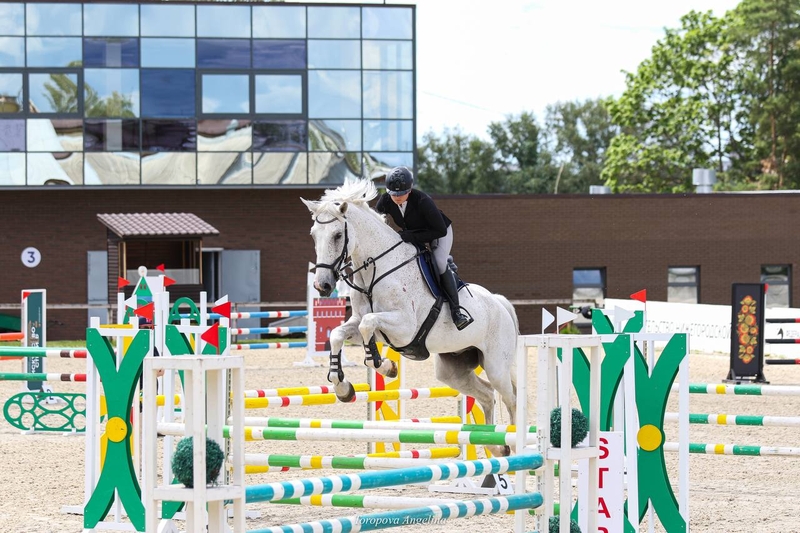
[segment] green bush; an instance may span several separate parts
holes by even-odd
[[[179,441],[173,456],[172,471],[178,481],[182,483],[187,487],[193,487],[193,443],[191,437],[187,437]],[[208,484],[216,482],[220,472],[224,458],[224,453],[216,441],[206,438],[206,479]]]
[[[560,521],[560,517],[556,516],[551,516],[549,520],[549,524],[548,529],[549,533],[559,533]],[[578,524],[574,520],[570,520],[570,533],[582,533],[580,528]]]
[[[589,424],[587,419],[579,409],[572,408],[572,447],[574,447],[584,439],[588,433],[589,429]],[[550,437],[551,445],[555,447],[560,447],[561,443],[561,408],[557,407],[551,411],[550,420]]]

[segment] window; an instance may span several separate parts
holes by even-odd
[[[363,97],[364,113],[364,118],[389,119],[409,119],[413,117],[413,81],[411,72],[385,71],[364,71],[364,93]]]
[[[361,67],[361,48],[360,41],[356,40],[308,40],[308,58],[309,68],[314,69],[357,69]]]
[[[28,3],[26,7],[26,26],[28,35],[67,36],[80,36],[82,28],[82,13],[80,4],[60,4],[52,3],[42,4]]]
[[[368,39],[412,39],[413,30],[412,23],[412,11],[408,8],[386,8],[364,7],[363,12],[363,38]]]
[[[668,267],[667,302],[696,304],[699,303],[699,267]]]
[[[142,117],[167,117],[171,118],[184,117],[193,117],[195,113],[195,71],[188,69],[141,69],[141,93]]]
[[[302,40],[253,40],[253,67],[257,69],[304,69],[306,66],[306,41]]]
[[[85,3],[84,8],[84,36],[134,36],[139,36],[139,6],[135,4],[95,4]]]
[[[0,37],[0,68],[11,67],[23,67],[25,62],[24,45],[25,47],[24,38],[20,37]]]
[[[301,114],[303,109],[302,75],[255,75],[255,99],[256,113],[263,114]]]
[[[197,33],[199,37],[234,37],[249,38],[251,34],[250,6],[212,5],[198,5],[197,10]]]
[[[240,39],[197,39],[197,67],[202,68],[235,69],[245,69],[250,68],[251,62],[251,47],[250,40]]]
[[[412,52],[412,45],[411,41],[369,41],[365,40],[363,43],[363,58],[364,63],[363,68],[368,69],[403,70],[411,70],[413,65]]]
[[[361,71],[340,71],[318,70],[308,72],[309,118],[360,118],[361,112],[361,99],[360,95],[361,77]]]
[[[250,77],[246,75],[213,75],[207,74],[202,76],[202,114],[245,114],[250,112]]]
[[[140,104],[139,77],[139,69],[84,69],[84,86],[85,92],[84,102],[85,116],[90,117],[129,118],[138,117]]]
[[[581,303],[590,303],[598,306],[602,306],[606,291],[606,273],[605,268],[577,268],[573,270],[573,304],[577,305]]]
[[[24,11],[22,3],[13,3],[9,4],[0,4],[0,35],[23,35],[25,26],[24,21]]]
[[[84,49],[83,67],[139,67],[139,40],[136,38],[86,38],[83,43]]]
[[[79,110],[78,106],[79,86],[77,73],[38,73],[29,75],[29,113],[36,113],[76,114]]]
[[[21,73],[0,73],[0,114],[22,113],[23,109],[23,77]]]
[[[253,38],[304,38],[306,34],[306,16],[305,7],[301,6],[253,6]]]
[[[195,37],[195,7],[186,5],[142,4],[141,9],[141,35],[151,37]]]
[[[82,40],[78,37],[27,37],[27,67],[76,67],[81,65],[82,61]]]
[[[765,303],[767,308],[780,307],[786,308],[791,307],[791,265],[762,265],[761,270],[761,282],[768,284]]]
[[[360,7],[308,7],[308,37],[313,38],[360,38]]]

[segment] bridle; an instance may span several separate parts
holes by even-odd
[[[403,243],[402,239],[377,256],[367,258],[361,266],[353,270],[353,263],[348,254],[349,239],[347,218],[343,216],[344,222],[344,243],[342,251],[334,262],[329,264],[323,263],[316,263],[313,267],[332,270],[335,281],[342,279],[353,289],[365,295],[370,303],[372,309],[372,296],[375,285],[390,274],[416,259],[423,252],[419,251],[406,260],[376,278],[377,268],[372,269],[372,279],[368,287],[364,288],[357,285],[354,280],[355,274],[371,265],[375,265],[378,260],[385,256]],[[331,223],[339,219],[333,217],[329,220],[323,221],[317,216],[315,222],[323,225]]]

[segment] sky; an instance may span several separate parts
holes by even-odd
[[[547,105],[559,101],[582,100],[610,95],[619,96],[625,88],[623,71],[635,71],[639,63],[650,55],[651,48],[664,34],[664,27],[678,28],[681,16],[692,10],[711,11],[720,16],[737,5],[737,0],[387,0],[387,4],[417,4],[417,135],[420,139],[428,130],[440,134],[444,129],[459,127],[463,132],[487,139],[488,123],[531,110],[541,119]]]

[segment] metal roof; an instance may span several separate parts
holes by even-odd
[[[117,213],[115,214],[97,214],[98,220],[121,238],[132,237],[163,237],[174,236],[189,237],[219,235],[218,230],[192,213]]]

